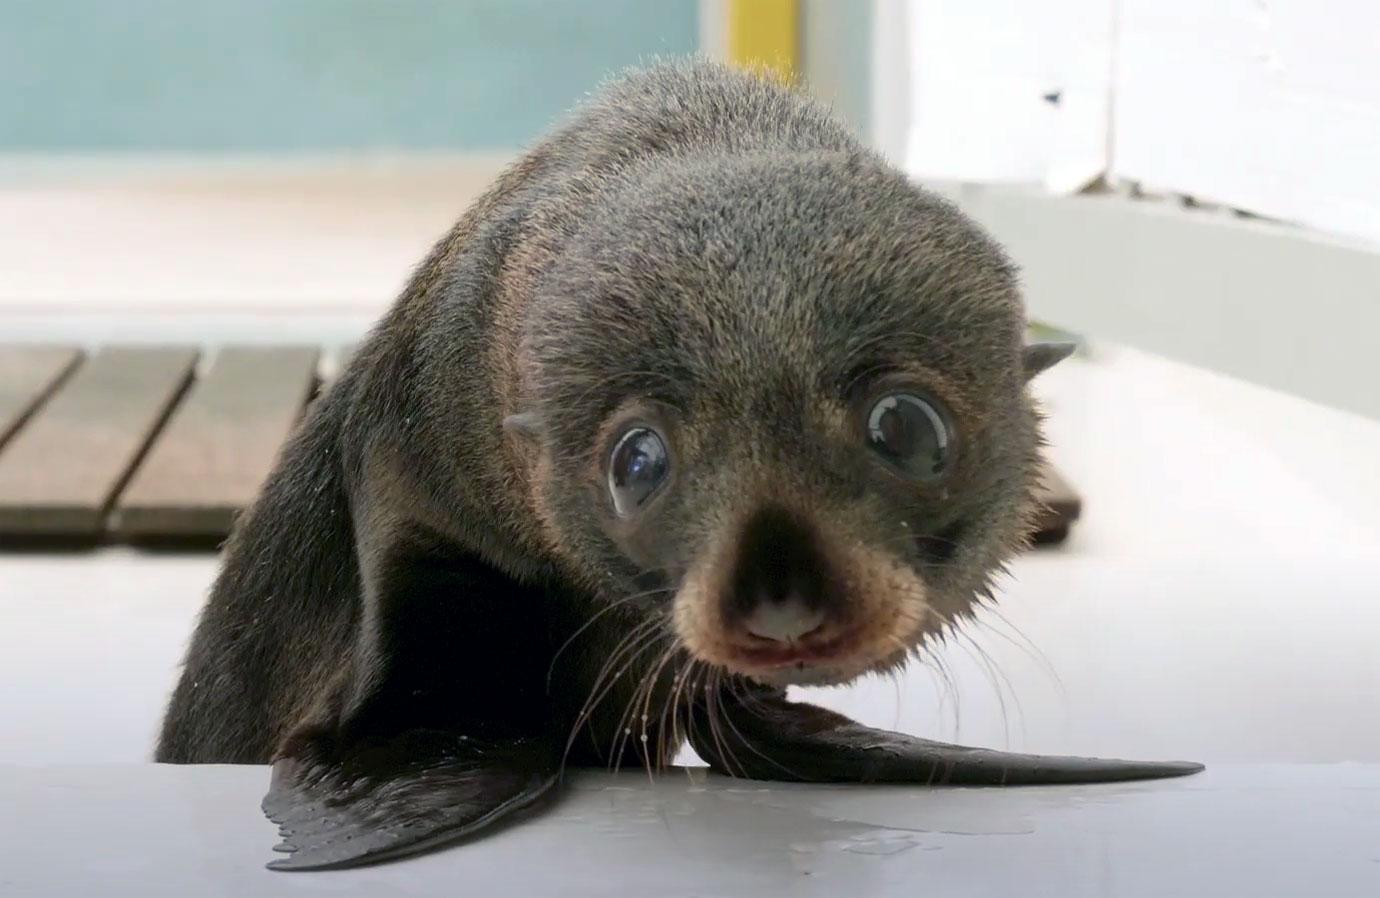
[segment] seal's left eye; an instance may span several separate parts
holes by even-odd
[[[657,432],[647,427],[639,426],[629,430],[618,440],[611,454],[608,475],[608,485],[617,513],[622,516],[630,516],[651,497],[665,480],[669,472],[669,457],[664,441]]]
[[[951,451],[951,433],[944,417],[933,403],[911,393],[897,392],[882,397],[872,406],[867,418],[867,438],[871,447],[888,462],[918,480],[929,481],[939,479],[948,469]]]

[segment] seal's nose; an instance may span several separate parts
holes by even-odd
[[[744,620],[742,626],[751,635],[771,641],[787,643],[796,641],[819,629],[826,617],[821,609],[809,607],[799,596],[789,595],[781,602],[766,596],[759,598],[756,607]]]
[[[726,595],[725,618],[729,625],[753,637],[780,643],[791,643],[806,637],[826,625],[838,598],[829,566],[819,546],[817,533],[809,523],[781,508],[769,506],[759,510],[747,520],[741,533],[732,584]]]

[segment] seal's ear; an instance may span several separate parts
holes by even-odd
[[[1077,349],[1077,344],[1072,342],[1043,342],[1028,345],[1024,348],[1023,357],[1023,367],[1025,378],[1029,380],[1071,355]]]
[[[544,423],[536,412],[528,411],[509,415],[503,419],[503,430],[517,435],[530,442],[538,441],[544,429]]]

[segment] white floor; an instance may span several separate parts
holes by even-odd
[[[1012,789],[940,789],[839,786],[748,785],[696,771],[650,782],[638,774],[578,776],[552,813],[497,831],[481,842],[378,867],[321,873],[276,873],[265,870],[274,829],[256,811],[264,775],[258,768],[148,766],[116,775],[108,768],[13,768],[0,777],[0,894],[26,898],[272,896],[602,896],[769,898],[1028,896],[1032,898],[1179,898],[1371,898],[1380,893],[1380,846],[1373,823],[1380,800],[1380,766],[1223,766],[1190,779],[1148,784]]]

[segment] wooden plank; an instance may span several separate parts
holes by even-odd
[[[117,534],[134,539],[220,539],[228,534],[234,519],[256,496],[315,387],[319,350],[307,347],[231,347],[220,350],[210,369],[190,391],[120,498],[112,525]]]
[[[0,345],[0,448],[16,432],[24,422],[52,393],[78,363],[81,357],[81,351],[73,347]]]
[[[0,453],[0,536],[23,536],[91,538],[100,532],[103,516],[190,379],[197,352],[193,349],[120,347],[102,349],[81,366]]]
[[[1081,514],[1081,498],[1064,476],[1053,465],[1045,464],[1041,473],[1041,488],[1036,495],[1043,509],[1037,520],[1034,541],[1038,544],[1058,543],[1066,538],[1071,527]]]

